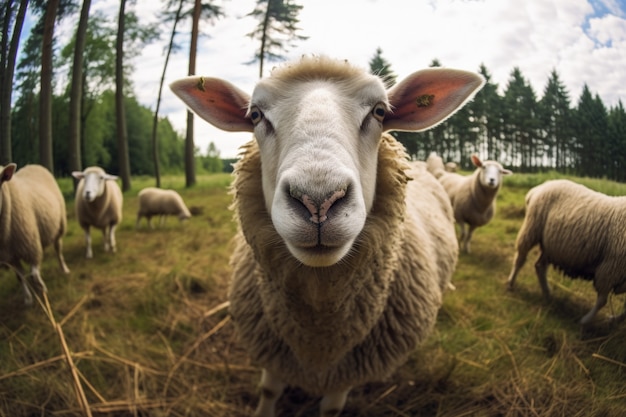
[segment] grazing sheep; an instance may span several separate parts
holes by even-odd
[[[65,274],[70,272],[64,260],[62,249],[62,239],[66,231],[66,209],[64,199],[56,181],[47,169],[38,165],[27,165],[16,172],[16,164],[12,163],[6,166],[0,166],[0,262],[6,263],[14,268],[23,288],[25,304],[32,305],[33,299],[27,283],[27,276],[22,266],[22,261],[30,265],[30,274],[41,287],[43,291],[47,290],[40,273],[40,267],[43,257],[44,249],[53,243],[60,267]]]
[[[582,325],[588,324],[606,303],[611,292],[618,294],[626,292],[626,197],[612,197],[591,190],[584,186],[568,180],[551,180],[533,188],[526,194],[526,215],[516,240],[516,252],[511,273],[508,279],[509,290],[513,288],[517,275],[524,264],[529,251],[534,246],[539,245],[541,253],[535,265],[536,273],[544,296],[549,299],[550,293],[547,281],[547,269],[550,264],[572,278],[581,278],[592,281],[598,295],[595,305],[581,320]],[[626,304],[625,311],[617,319],[626,318]]]
[[[496,208],[496,198],[502,184],[502,176],[513,174],[510,170],[504,169],[500,163],[491,160],[481,161],[477,155],[471,155],[471,162],[477,167],[473,174],[466,176],[455,173],[447,172],[440,157],[431,153],[427,161],[427,166],[429,170],[443,185],[450,198],[454,211],[454,217],[460,228],[460,242],[463,252],[470,253],[470,241],[475,228],[486,225],[493,218]]]
[[[352,386],[388,377],[433,329],[444,289],[448,287],[458,253],[450,203],[442,188],[423,166],[410,169],[404,148],[384,130],[420,131],[440,123],[470,99],[485,81],[476,74],[446,69],[432,69],[416,72],[387,92],[381,79],[346,62],[323,57],[304,57],[299,61],[274,69],[271,76],[260,81],[251,96],[229,83],[215,78],[192,77],[174,82],[171,89],[197,114],[224,131],[253,131],[254,139],[244,149],[235,171],[233,208],[240,227],[231,263],[234,272],[229,295],[232,316],[240,337],[254,361],[263,366],[261,398],[254,416],[275,416],[275,403],[287,384],[301,387],[313,395],[322,395],[321,416],[340,414]]]
[[[91,259],[93,255],[90,231],[91,226],[102,230],[104,243],[104,251],[116,252],[115,229],[122,219],[123,196],[121,190],[116,182],[118,176],[107,174],[101,167],[93,166],[87,168],[83,171],[76,171],[72,172],[73,177],[80,180],[76,189],[75,202],[75,209],[78,222],[85,232],[86,250],[86,258]]]
[[[445,170],[446,172],[450,172],[452,173],[457,172],[458,168],[457,164],[454,162],[448,161],[450,162],[445,163]]]
[[[178,217],[181,222],[190,218],[191,214],[180,195],[174,190],[168,190],[152,187],[148,187],[141,190],[138,194],[139,206],[137,216],[136,228],[139,228],[141,217],[146,217],[149,228],[153,228],[151,221],[152,216],[160,215],[160,225],[164,225],[165,216],[170,215],[174,215]]]

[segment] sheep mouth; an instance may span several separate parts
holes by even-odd
[[[331,246],[320,243],[308,246],[296,246],[287,244],[292,255],[305,265],[312,267],[326,267],[334,265],[342,259],[348,252],[351,246],[351,242],[347,244],[335,246]]]

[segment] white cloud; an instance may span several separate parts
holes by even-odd
[[[610,107],[626,97],[626,10],[618,0],[527,0],[523,2],[496,0],[432,0],[428,1],[386,0],[344,1],[330,0],[295,0],[304,7],[299,15],[301,34],[310,37],[288,53],[290,59],[306,53],[322,53],[345,59],[366,67],[378,47],[382,48],[384,57],[390,62],[392,70],[401,78],[428,65],[436,58],[445,66],[475,71],[483,63],[492,76],[492,80],[504,89],[514,67],[518,67],[540,97],[552,70],[556,70],[570,94],[572,105],[576,104],[585,83]],[[258,44],[245,36],[257,26],[257,20],[244,16],[255,8],[256,0],[231,0],[221,2],[228,17],[202,26],[202,32],[210,35],[201,38],[198,50],[197,74],[224,78],[251,93],[258,76],[258,65],[245,65],[253,56]],[[154,109],[164,58],[164,45],[169,39],[171,27],[161,23],[162,39],[160,44],[147,46],[135,62],[134,82],[136,94],[142,103]],[[203,152],[212,140],[225,158],[236,156],[238,147],[250,138],[249,133],[239,134],[223,132],[196,118],[195,143]],[[160,112],[167,115],[177,129],[183,131],[186,120],[184,105],[166,88]],[[172,55],[166,76],[165,85],[187,74],[187,50]],[[132,8],[146,21],[156,21],[162,2],[139,0]],[[119,2],[115,0],[96,0],[92,9],[101,9],[116,21]]]

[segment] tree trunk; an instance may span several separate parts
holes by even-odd
[[[2,75],[0,78],[0,162],[1,166],[12,162],[11,131],[11,99],[13,88],[13,80],[19,42],[22,30],[28,4],[28,0],[21,0],[19,9],[16,17],[10,45],[8,51],[5,56],[5,41],[3,41],[3,61],[1,69]],[[9,11],[12,6],[13,1],[8,1],[6,6],[5,25],[3,32],[4,39],[8,39],[8,28],[10,24],[10,15]]]
[[[53,43],[54,29],[59,2],[61,0],[50,0],[47,4],[45,13],[43,38],[42,45],[42,59],[40,85],[40,99],[39,140],[40,164],[47,168],[50,172],[54,173],[52,143],[52,87]]]
[[[156,180],[156,187],[160,188],[161,185],[160,180],[160,171],[159,156],[157,134],[158,120],[158,116],[160,105],[163,85],[169,60],[170,55],[173,48],[174,40],[176,32],[176,27],[179,21],[184,0],[180,0],[178,9],[175,18],[170,39],[160,83],[154,118],[153,122],[152,137],[152,144],[154,167],[154,172]]]
[[[193,113],[189,111],[187,113],[187,127],[185,145],[185,162],[186,184],[187,188],[196,184],[195,169],[195,157],[194,153],[195,149],[194,142],[194,120]],[[199,22],[201,11],[201,0],[195,0],[192,22],[192,26],[189,57],[189,68],[188,75],[195,75],[196,67],[196,62],[197,46],[199,27]]]
[[[91,0],[84,0],[82,6],[80,18],[77,29],[72,72],[69,108],[70,117],[69,126],[69,167],[71,171],[82,171],[81,146],[81,109],[83,90],[83,56],[85,47],[88,18]],[[78,180],[74,180],[74,187],[77,186]]]
[[[128,191],[131,187],[130,168],[128,152],[128,139],[125,114],[124,97],[123,49],[124,39],[125,9],[126,0],[121,0],[118,21],[118,30],[116,44],[116,91],[115,95],[118,155],[119,175],[122,180],[122,191]]]

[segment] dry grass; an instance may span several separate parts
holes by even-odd
[[[72,202],[68,202],[70,230],[65,240],[65,255],[72,274],[63,276],[48,250],[42,273],[50,291],[31,309],[24,308],[21,290],[11,271],[0,272],[0,417],[30,416],[250,416],[256,403],[259,369],[248,358],[237,341],[227,308],[229,242],[234,232],[226,189],[227,176],[201,178],[197,187],[178,190],[196,215],[184,226],[171,218],[163,229],[134,229],[137,190],[150,184],[150,179],[135,179],[133,190],[125,195],[125,219],[118,233],[119,253],[102,254],[100,233],[94,235],[94,260],[85,260],[83,237],[75,222]],[[475,233],[472,255],[461,255],[454,280],[458,290],[447,294],[435,333],[390,379],[354,388],[342,416],[582,416],[622,416],[626,411],[626,328],[607,323],[608,314],[621,312],[622,297],[614,297],[590,329],[582,333],[577,322],[592,305],[595,293],[588,282],[568,280],[550,270],[549,276],[555,295],[550,303],[543,301],[534,275],[531,258],[518,279],[518,291],[508,293],[503,287],[510,268],[515,236],[523,218],[522,200],[529,186],[520,181],[502,192],[495,222]],[[281,416],[317,416],[317,400],[296,388],[290,388],[277,405]],[[170,185],[179,188],[180,178],[170,178]]]

